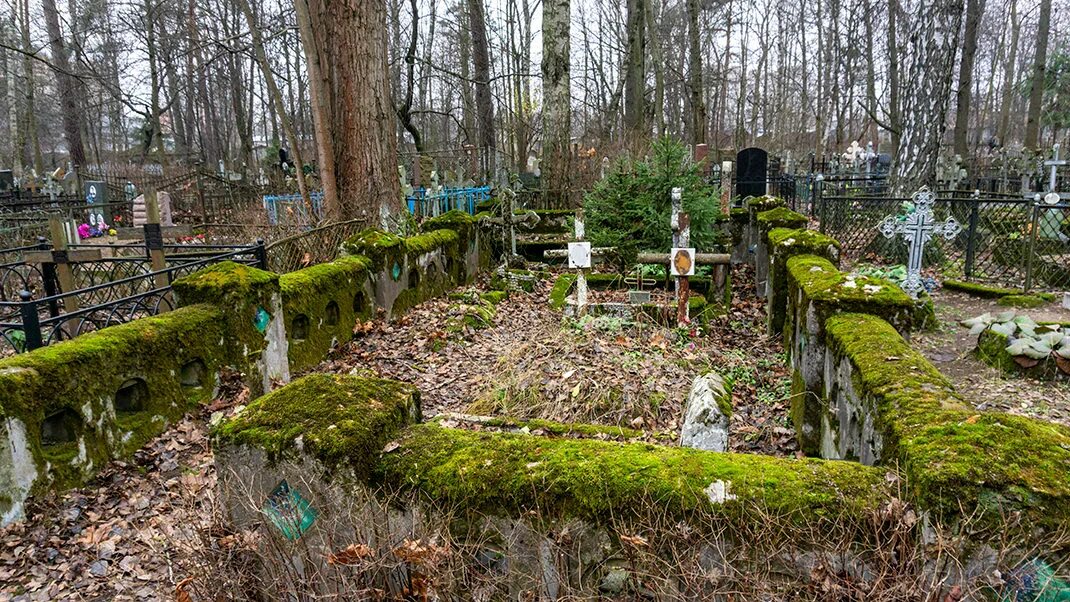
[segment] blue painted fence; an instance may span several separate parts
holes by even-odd
[[[491,198],[491,191],[489,186],[482,187],[444,188],[435,191],[425,188],[416,189],[406,199],[407,208],[412,214],[420,216],[437,216],[450,210],[458,209],[474,215],[476,205]],[[322,215],[323,192],[316,191],[310,193],[315,215],[313,220],[308,214],[308,210],[300,194],[274,195],[265,195],[262,200],[270,225],[289,224],[309,225],[317,221]]]

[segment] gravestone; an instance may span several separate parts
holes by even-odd
[[[14,186],[14,178],[12,170],[0,170],[0,192],[9,192],[13,190]]]
[[[158,191],[157,197],[160,213],[160,224],[163,226],[173,226],[171,210],[171,198],[168,192],[164,191]],[[148,214],[145,199],[145,195],[142,194],[133,199],[132,215],[134,226],[143,226],[148,222],[147,217]]]
[[[760,148],[752,147],[744,149],[737,154],[736,177],[736,194],[741,198],[752,196],[756,197],[765,195],[767,191],[768,165],[769,159],[767,151]]]
[[[88,206],[88,222],[92,225],[100,223],[106,223],[104,217],[104,210],[101,206],[108,202],[107,189],[105,182],[99,181],[86,181],[84,185],[84,194],[86,202]]]

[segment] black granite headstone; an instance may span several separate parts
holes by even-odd
[[[736,193],[741,199],[750,196],[764,196],[767,192],[768,163],[769,159],[767,151],[760,148],[753,147],[742,150],[737,154]]]

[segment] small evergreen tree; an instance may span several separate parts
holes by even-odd
[[[719,238],[715,225],[720,215],[718,190],[703,181],[699,165],[690,160],[688,148],[668,136],[652,142],[652,156],[642,160],[621,159],[585,198],[585,214],[588,237],[594,246],[614,247],[618,249],[622,270],[634,264],[637,254],[643,251],[668,252],[672,245],[671,216],[671,192],[674,187],[682,188],[682,207],[691,217],[691,246],[703,252],[711,251]]]

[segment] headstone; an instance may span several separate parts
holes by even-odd
[[[14,175],[12,170],[0,170],[0,192],[10,192],[14,187]]]
[[[680,445],[708,451],[723,452],[728,449],[729,429],[729,415],[723,406],[730,406],[731,391],[722,378],[713,372],[694,378],[685,409]]]
[[[165,191],[159,191],[157,194],[157,200],[159,204],[160,214],[160,222],[162,226],[173,226],[171,211],[171,199],[169,193]],[[147,211],[145,199],[145,195],[143,194],[134,198],[132,211],[133,215],[133,226],[143,226],[147,221]]]
[[[108,202],[107,188],[105,182],[99,181],[87,181],[84,185],[84,193],[88,209],[88,224],[95,225],[102,222],[106,222],[104,218],[104,209],[100,206]]]
[[[924,288],[920,276],[925,246],[934,235],[940,235],[951,241],[959,232],[962,226],[951,216],[944,222],[936,222],[932,208],[936,196],[928,188],[923,186],[912,197],[914,206],[906,215],[896,216],[886,216],[879,226],[880,232],[888,239],[900,234],[909,247],[909,255],[906,279],[901,286],[913,299]]]
[[[759,197],[765,195],[767,191],[768,163],[769,159],[767,151],[760,148],[752,147],[744,149],[737,154],[736,179],[736,195],[742,198],[749,196]]]

